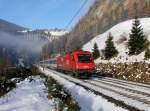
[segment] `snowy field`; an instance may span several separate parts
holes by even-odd
[[[68,81],[55,74],[49,70],[45,69],[43,72],[48,76],[52,77],[53,78],[62,85],[70,92],[72,97],[76,100],[79,105],[81,109],[81,111],[127,111],[127,110],[117,106],[114,104],[105,99],[100,96],[98,96],[89,91],[88,91],[82,87],[74,84],[74,83]],[[42,72],[42,68],[40,68],[41,70]]]
[[[131,31],[132,25],[133,20],[127,20],[129,21],[125,21],[118,24],[113,27],[104,33],[97,36],[83,46],[83,50],[90,51],[92,51],[94,44],[95,43],[97,43],[98,46],[100,51],[104,49],[105,47],[105,42],[107,39],[109,33],[111,33],[113,35],[114,39],[114,43],[119,53],[117,57],[110,59],[109,61],[101,59],[102,58],[99,58],[94,62],[99,63],[106,63],[110,62],[112,63],[116,63],[120,62],[118,63],[131,62],[143,62],[144,60],[144,56],[145,52],[143,52],[140,54],[136,56],[135,55],[131,56],[128,56],[127,51],[128,53],[127,43],[129,39],[129,35]],[[139,19],[144,32],[144,33],[149,41],[150,41],[150,18],[142,18],[140,19]],[[121,42],[120,42],[122,38],[126,37],[125,38],[127,39],[125,40]],[[145,61],[149,63],[150,63],[150,59],[149,61]]]
[[[47,97],[46,88],[43,82],[45,81],[40,78],[41,77],[34,77],[34,80],[30,82],[29,81],[31,80],[27,79],[17,84],[17,88],[11,91],[6,95],[5,96],[0,98],[0,111],[54,111],[54,101],[52,100],[48,100]]]

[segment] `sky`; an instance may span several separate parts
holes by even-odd
[[[0,19],[2,19],[22,26],[27,28],[34,29],[51,29],[55,28],[64,29],[69,22],[75,14],[79,9],[84,1],[85,0],[0,0]],[[73,27],[77,22],[87,11],[91,5],[94,0],[88,0],[88,1],[84,7],[80,12],[76,18],[73,22],[69,27],[69,29]]]

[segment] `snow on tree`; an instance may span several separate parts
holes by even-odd
[[[146,47],[146,41],[147,41],[143,31],[143,29],[140,23],[140,22],[136,16],[135,19],[133,22],[133,24],[131,32],[129,38],[130,36],[129,42],[128,40],[129,55],[135,55],[136,53],[136,55],[142,52]]]
[[[118,52],[114,45],[113,40],[113,35],[112,37],[111,33],[109,33],[108,38],[105,43],[106,43],[106,44],[104,51],[105,60],[106,58],[107,60],[110,59],[118,54]]]
[[[93,54],[92,52],[93,56],[93,58],[96,59],[101,56],[100,55],[100,54],[97,44],[95,43],[92,50],[93,50]]]

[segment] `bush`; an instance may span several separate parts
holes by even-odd
[[[8,92],[12,89],[16,87],[16,83],[21,81],[30,76],[41,75],[41,73],[35,66],[31,66],[30,68],[21,67],[11,68],[12,69],[8,68],[5,68],[5,70],[3,70],[3,73],[0,73],[0,96],[1,96],[7,93]],[[12,80],[13,79],[15,80]]]

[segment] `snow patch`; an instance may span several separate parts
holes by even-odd
[[[5,96],[1,98],[0,99],[0,111],[53,111],[54,107],[54,102],[52,99],[51,101],[47,99],[47,97],[46,88],[43,82],[45,81],[39,78],[41,77],[34,77],[31,83],[29,79],[25,79],[25,80],[17,84],[17,88],[10,92]]]
[[[51,35],[54,36],[62,36],[66,34],[67,33],[69,32],[62,30],[58,31],[50,31]]]

